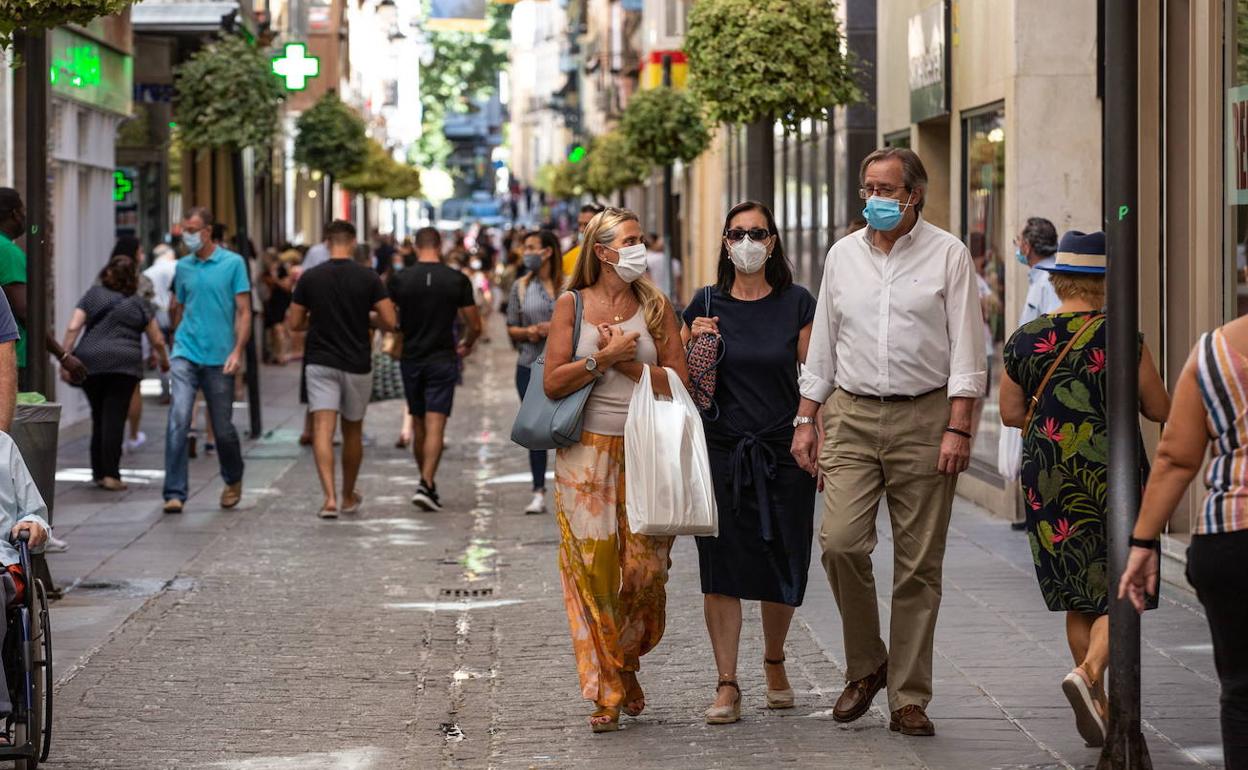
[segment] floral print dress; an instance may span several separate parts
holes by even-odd
[[[1044,315],[1017,330],[1004,348],[1005,370],[1029,400],[1072,337],[1078,336],[1041,394],[1028,431],[1024,434],[1020,479],[1024,495],[1030,547],[1042,595],[1049,610],[1104,614],[1108,611],[1108,576],[1106,527],[1108,450],[1106,383],[1106,320],[1088,312]],[[1147,460],[1141,445],[1141,479],[1147,478]]]

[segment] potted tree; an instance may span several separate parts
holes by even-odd
[[[295,161],[322,173],[326,179],[324,199],[326,223],[332,218],[332,189],[334,182],[360,170],[365,165],[368,149],[364,121],[332,91],[329,91],[297,119],[293,157]]]

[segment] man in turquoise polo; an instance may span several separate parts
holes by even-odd
[[[187,212],[182,223],[183,242],[191,252],[177,262],[170,310],[174,341],[170,375],[172,392],[166,439],[164,496],[166,513],[181,513],[188,493],[187,435],[190,428],[196,390],[203,391],[216,442],[221,474],[225,486],[220,499],[221,508],[233,508],[240,502],[244,467],[239,437],[232,422],[234,388],[251,327],[250,285],[243,257],[212,242],[213,215],[205,208],[196,207]]]

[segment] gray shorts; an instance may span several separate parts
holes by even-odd
[[[372,388],[372,373],[358,374],[320,365],[311,364],[306,366],[306,383],[308,412],[337,411],[345,421],[357,422],[363,420],[370,400]]]

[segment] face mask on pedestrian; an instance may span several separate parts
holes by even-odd
[[[195,231],[191,232],[184,232],[182,238],[183,243],[191,253],[199,252],[203,245],[201,231]]]
[[[912,205],[909,200],[904,204],[892,198],[873,195],[869,198],[863,211],[863,215],[870,227],[876,231],[887,232],[897,227],[902,218],[902,208]]]
[[[477,259],[472,259],[469,264],[469,268],[474,271],[479,271],[482,267],[481,261]]]
[[[617,252],[619,259],[617,263],[612,263],[618,276],[627,283],[632,283],[642,276],[646,271],[647,267],[646,248],[644,244],[640,243],[618,249],[604,247]]]
[[[405,266],[405,262],[401,258],[392,261],[392,266],[393,270],[397,272],[403,270]]]
[[[528,271],[535,273],[539,271],[544,261],[543,253],[539,252],[535,252],[531,253],[527,252],[522,255],[522,260],[525,267]]]
[[[765,243],[755,241],[747,235],[738,241],[729,244],[729,256],[736,270],[744,274],[754,274],[763,268],[769,256]]]
[[[1015,256],[1017,260],[1021,265],[1029,267],[1030,265],[1028,257],[1024,255],[1020,248],[1016,247],[1016,251]]]

